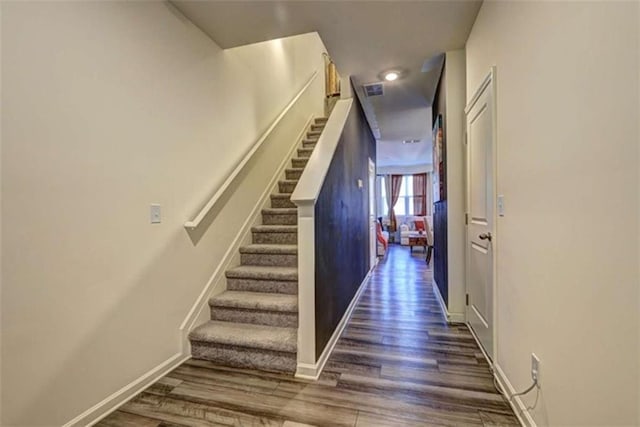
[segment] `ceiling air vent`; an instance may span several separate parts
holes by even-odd
[[[384,90],[383,89],[383,83],[381,82],[377,82],[379,83],[374,83],[363,85],[363,87],[367,96],[368,97],[379,96],[383,95]]]

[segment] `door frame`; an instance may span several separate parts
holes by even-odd
[[[484,355],[491,365],[496,363],[498,346],[498,306],[497,263],[499,246],[497,229],[498,225],[497,198],[498,194],[497,181],[498,170],[497,165],[497,111],[496,66],[492,66],[486,76],[476,90],[464,110],[465,116],[464,128],[465,146],[465,218],[469,217],[470,188],[469,181],[470,177],[469,166],[470,161],[468,139],[467,116],[487,87],[491,86],[492,105],[491,109],[493,130],[491,143],[492,151],[492,161],[493,209],[493,228],[492,233],[494,237],[491,243],[493,252],[492,269],[492,291],[493,309],[491,330],[492,328],[493,343],[491,351],[493,357],[489,356],[481,344],[473,329],[469,325],[468,316],[468,304],[465,304],[464,314],[466,323]],[[469,287],[470,257],[468,252],[469,230],[468,221],[465,221],[465,287],[466,299],[469,294]]]
[[[371,253],[369,255],[369,264],[370,262],[369,270],[372,270],[376,266],[378,261],[377,252],[378,243],[377,240],[377,232],[375,224],[376,218],[376,208],[377,204],[375,183],[376,184],[375,164],[371,158],[368,158],[368,169],[367,184],[369,202],[368,211],[369,240],[370,239],[369,245]]]

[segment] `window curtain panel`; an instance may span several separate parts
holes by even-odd
[[[414,215],[419,216],[427,216],[427,173],[422,173],[420,174],[413,174],[413,199]]]
[[[385,189],[387,197],[387,202],[389,210],[389,217],[390,223],[389,230],[394,233],[397,229],[397,225],[395,213],[393,208],[397,202],[400,194],[401,187],[403,176],[401,175],[386,175],[385,180]]]
[[[426,182],[426,213],[427,217],[432,215],[433,203],[433,197],[432,192],[433,190],[432,173],[430,172],[425,175],[427,175]]]

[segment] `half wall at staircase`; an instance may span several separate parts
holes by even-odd
[[[320,356],[369,270],[368,179],[368,159],[376,160],[375,140],[367,123],[359,101],[354,96],[354,101],[315,206],[315,243],[316,265],[315,269],[316,357]],[[362,188],[358,188],[358,180],[362,180],[363,184]]]

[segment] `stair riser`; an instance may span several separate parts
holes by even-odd
[[[285,182],[279,182],[278,187],[279,185],[279,191],[280,193],[289,194],[293,193],[294,189],[297,184],[297,182],[293,183]]]
[[[308,131],[306,137],[307,135],[307,139],[309,139],[316,138],[316,139],[320,136],[321,132],[322,131]]]
[[[266,254],[244,253],[241,256],[241,265],[267,266],[296,267],[297,265],[297,255],[289,254]]]
[[[292,159],[292,166],[295,168],[304,168],[306,165],[309,159],[307,158],[300,159],[296,158]]]
[[[254,310],[248,310],[235,308],[217,307],[211,307],[211,320],[231,322],[255,324],[282,327],[297,327],[297,313]]]
[[[297,362],[295,353],[289,353],[266,350],[221,345],[192,341],[191,343],[192,357],[195,359],[208,360],[220,365],[241,368],[280,372],[286,372],[291,373],[295,372]]]
[[[325,125],[326,124],[322,123],[320,124],[312,124],[311,126],[311,130],[314,131],[322,131],[324,129]]]
[[[304,149],[299,149],[297,150],[299,159],[300,158],[309,158],[311,155],[313,150],[309,149],[306,149],[302,148]]]
[[[287,170],[286,169],[285,174],[286,179],[291,180],[295,180],[299,179],[302,174],[303,171],[301,170]]]
[[[263,214],[263,225],[297,225],[297,214]]]
[[[307,148],[312,149],[316,147],[317,141],[310,141],[304,140],[303,143],[303,148]]]
[[[268,293],[275,293],[293,295],[297,294],[297,282],[289,281],[271,281],[265,280],[245,279],[227,278],[227,289],[233,291],[261,292]]]
[[[258,244],[297,244],[297,233],[252,233],[253,239],[253,243]]]
[[[328,118],[318,118],[314,120],[315,125],[316,124],[322,124],[323,126],[327,124]]]

